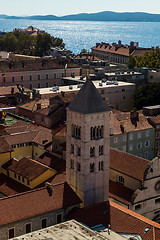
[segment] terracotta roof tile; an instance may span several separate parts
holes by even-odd
[[[37,160],[39,162],[51,168],[55,169],[58,173],[63,172],[65,171],[66,167],[66,162],[64,160],[57,157],[50,153],[46,152],[40,156]]]
[[[61,183],[63,184],[54,185],[53,188],[52,195],[49,195],[49,193],[46,187],[30,191],[16,195],[15,195],[11,197],[0,199],[0,210],[1,214],[0,219],[0,226],[2,226],[10,223],[19,221],[25,219],[30,218],[34,216],[42,214],[74,205],[81,203],[81,201],[71,188],[67,183]]]
[[[25,192],[30,190],[29,188],[18,182],[12,179],[1,173],[0,176],[0,193],[1,193],[6,196],[7,196],[16,195],[14,194]]]
[[[160,115],[156,115],[158,116],[150,117],[149,120],[150,120],[155,124],[160,124]]]
[[[130,202],[131,204],[131,199],[133,195],[134,192],[135,191],[126,187],[121,183],[117,182],[114,182],[110,180],[109,183],[109,197],[110,197],[117,200],[122,203],[126,204],[127,206]]]
[[[26,157],[25,157],[18,161],[13,159],[9,161],[1,167],[3,167],[5,169],[10,170],[30,180],[32,180],[34,179],[49,169],[48,167],[34,160],[30,159]]]
[[[36,136],[39,132],[37,131],[25,131],[27,132],[13,133],[15,134],[5,136],[5,138],[9,143],[11,145],[24,143],[28,142],[32,142]]]
[[[116,149],[110,148],[110,169],[113,169],[117,171],[125,174],[140,181],[142,181],[144,176],[144,172],[150,161],[140,157],[132,155],[128,153],[117,150]]]
[[[9,144],[9,143],[5,137],[0,137],[0,154],[3,153],[10,152],[14,150],[12,148]]]
[[[160,239],[160,224],[154,222],[147,218],[117,204],[112,202],[113,201],[109,201],[109,203],[107,202],[96,204],[92,206],[80,209],[75,209],[71,211],[68,218],[70,219],[74,219],[87,225],[91,227],[101,224],[107,228],[109,223],[110,225],[112,230],[116,232],[121,233],[140,234],[143,240],[149,240],[153,239],[157,240]],[[147,228],[150,230],[146,233],[143,231]]]
[[[130,117],[130,113],[128,111],[127,113],[125,112],[115,111],[115,109],[113,113],[113,110],[110,115],[110,127],[113,128],[113,134],[121,134],[123,133],[120,126],[123,121],[124,131],[124,133],[133,132],[147,129],[151,129],[153,128],[149,123],[146,117],[140,112],[139,113],[139,121],[135,122],[138,124],[133,124],[131,121]]]

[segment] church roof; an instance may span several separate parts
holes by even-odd
[[[87,114],[101,112],[109,111],[109,107],[107,106],[105,102],[102,98],[100,94],[94,85],[91,80],[87,80],[78,93],[70,104],[69,107],[70,110],[81,113]]]

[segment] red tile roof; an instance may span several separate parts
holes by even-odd
[[[110,200],[109,203],[107,202],[96,204],[89,207],[79,209],[75,209],[71,211],[68,217],[68,219],[74,219],[87,225],[91,227],[101,224],[107,228],[109,223],[110,225],[112,230],[116,232],[121,233],[140,234],[143,240],[159,240],[160,238],[160,224],[154,222],[149,219],[130,210],[121,206],[121,205],[114,203]],[[149,227],[149,231],[145,233],[144,230]]]
[[[109,197],[118,201],[125,204],[125,205],[129,205],[131,203],[131,199],[133,195],[134,192],[135,191],[126,187],[121,183],[117,182],[114,182],[110,180],[109,183]]]
[[[10,170],[30,180],[32,180],[36,178],[42,174],[43,173],[50,169],[50,170],[52,169],[48,167],[43,164],[38,162],[35,160],[30,159],[26,157],[25,157],[18,161],[13,159],[4,164],[2,167],[7,170]]]
[[[63,172],[66,170],[66,162],[62,159],[59,158],[55,156],[52,153],[46,152],[42,154],[37,160],[37,162],[39,162],[51,168],[55,169],[58,173]]]
[[[140,181],[142,181],[144,176],[144,172],[146,168],[150,162],[149,160],[144,159],[137,156],[132,155],[128,153],[124,152],[111,148],[110,149],[110,169],[113,169],[117,171],[125,174]]]
[[[25,219],[29,218],[46,213],[56,210],[75,205],[81,203],[81,201],[71,188],[67,183],[61,183],[63,184],[58,184],[53,186],[53,188],[52,195],[49,195],[49,193],[46,187],[45,187],[38,189],[19,194],[6,198],[0,199],[0,226],[19,221]]]
[[[146,117],[140,112],[139,113],[139,121],[136,122],[136,125],[131,122],[130,116],[130,112],[125,112],[115,111],[115,110],[111,112],[110,117],[110,127],[113,128],[113,134],[121,134],[123,133],[121,127],[121,123],[123,123],[124,129],[124,133],[132,132],[137,131],[151,129],[153,128],[149,123]]]
[[[7,196],[16,195],[14,194],[25,192],[30,190],[31,189],[18,182],[12,179],[1,173],[0,176],[0,193],[1,193],[6,196]]]
[[[13,151],[12,147],[10,146],[6,138],[5,140],[5,137],[0,137],[0,154],[9,152]]]
[[[149,120],[150,120],[155,124],[160,124],[160,115],[156,115],[158,116],[150,117]]]

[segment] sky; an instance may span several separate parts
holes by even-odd
[[[133,0],[135,1],[127,0],[114,0],[113,2],[108,0],[59,0],[61,1],[55,0],[0,0],[0,14],[3,14],[19,16],[27,16],[40,14],[41,15],[46,15],[50,14],[58,16],[62,16],[70,14],[85,13],[91,13],[104,11],[127,12],[141,12],[156,13],[160,14],[160,0]]]

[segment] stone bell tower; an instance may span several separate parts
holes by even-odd
[[[66,177],[69,184],[77,194],[82,200],[85,206],[90,205],[108,200],[109,180],[109,153],[110,149],[109,134],[110,127],[109,126],[110,119],[109,115],[110,111],[104,100],[101,97],[101,96],[91,80],[87,80],[83,86],[73,100],[69,106],[67,110],[67,136],[66,143],[67,141],[66,158]]]

